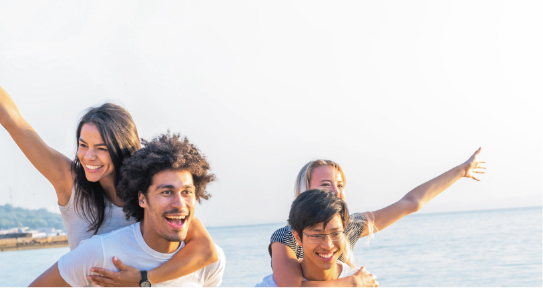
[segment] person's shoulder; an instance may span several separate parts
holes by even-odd
[[[118,249],[129,243],[136,241],[135,231],[137,223],[132,225],[121,228],[107,233],[95,235],[88,239],[81,241],[80,246],[85,243],[88,248],[86,249],[96,249],[101,248],[104,254],[105,252]],[[137,228],[139,229],[139,225]]]
[[[291,227],[288,225],[278,229],[272,234],[271,238],[271,242],[283,242],[282,239],[293,237]]]
[[[286,226],[280,228],[276,230],[273,234],[276,235],[274,234],[285,233],[291,233],[292,229],[291,231],[291,227],[290,225],[286,225]]]
[[[224,252],[221,247],[216,244],[214,244],[218,255],[219,260],[216,262],[215,263],[219,262],[220,267],[221,266],[225,266],[226,259],[225,256]]]
[[[218,260],[215,262],[203,268],[203,270],[207,273],[211,273],[218,270],[224,269],[226,261],[226,258],[224,252],[221,247],[216,244],[214,244],[218,255]]]
[[[349,215],[349,222],[345,230],[349,238],[358,239],[362,233],[364,229],[367,220],[366,217],[367,217],[366,213],[356,213]]]
[[[109,241],[111,239],[115,239],[121,237],[130,237],[134,236],[134,233],[137,232],[135,229],[139,229],[139,222],[132,224],[112,231],[105,233],[93,236],[91,239],[98,236],[99,237],[103,240]]]
[[[352,222],[360,222],[358,221],[365,222],[366,220],[366,213],[364,212],[360,212],[358,213],[354,213],[349,215],[349,220]]]

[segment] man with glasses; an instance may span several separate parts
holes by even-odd
[[[378,286],[374,275],[367,273],[364,268],[356,269],[350,262],[349,257],[345,257],[345,263],[337,260],[342,253],[347,253],[344,230],[349,220],[349,215],[346,203],[334,194],[324,190],[315,189],[304,192],[296,198],[291,207],[288,221],[298,245],[302,246],[304,258],[299,261],[305,281],[326,281],[341,278],[360,273],[364,276],[358,286],[374,287]],[[278,287],[274,275],[272,274],[263,279],[261,283],[257,284],[257,287]]]

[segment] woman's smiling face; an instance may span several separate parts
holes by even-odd
[[[311,176],[309,189],[316,189],[318,188],[325,189],[336,194],[339,197],[344,200],[344,181],[340,172],[335,168],[331,166],[327,165],[325,166],[321,166],[313,170]]]
[[[113,183],[115,175],[113,163],[107,147],[101,136],[97,127],[92,123],[85,123],[82,127],[80,133],[77,156],[81,164],[84,169],[87,180],[91,182],[98,182],[107,181]]]

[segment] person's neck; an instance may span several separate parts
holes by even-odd
[[[317,266],[312,262],[304,258],[300,263],[302,271],[304,278],[308,281],[325,281],[338,279],[342,271],[342,266],[338,263],[334,263],[337,265],[332,265],[332,269],[324,270]]]
[[[122,207],[124,206],[124,202],[119,198],[116,192],[115,186],[115,182],[113,178],[104,178],[99,181],[99,183],[102,187],[104,190],[107,197],[111,202],[117,206]]]
[[[140,229],[144,240],[149,247],[154,250],[158,252],[167,254],[172,253],[179,248],[180,242],[172,242],[165,239],[161,236],[157,234],[155,229],[152,228],[150,224],[145,222],[145,216],[143,220],[140,224]]]

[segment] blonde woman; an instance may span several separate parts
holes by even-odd
[[[480,181],[477,177],[476,173],[485,173],[485,161],[478,159],[481,149],[480,147],[466,162],[453,168],[437,177],[418,186],[409,192],[398,201],[377,211],[351,214],[349,222],[345,231],[345,236],[348,244],[345,252],[338,259],[343,262],[349,261],[354,246],[360,238],[371,235],[374,230],[379,231],[384,229],[404,217],[419,210],[431,200],[449,187],[461,178],[465,177]],[[298,246],[289,225],[277,230],[272,234],[269,252],[272,259],[272,270],[278,285],[291,287],[310,286],[354,286],[364,282],[358,278],[364,275],[360,273],[347,277],[329,281],[305,281],[298,260],[304,257],[302,247]],[[317,188],[324,188],[338,195],[341,199],[345,199],[345,191],[346,177],[340,165],[330,160],[316,160],[308,163],[301,169],[296,180],[295,187],[296,197],[305,191]]]

